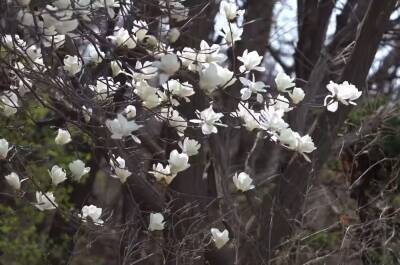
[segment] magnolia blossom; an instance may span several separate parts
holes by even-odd
[[[143,106],[144,106],[150,109],[157,107],[161,102],[161,100],[158,94],[158,89],[149,85],[146,80],[142,80],[138,82],[135,85],[134,93],[138,95],[143,102]]]
[[[150,79],[154,78],[158,73],[158,68],[154,66],[153,67],[153,63],[149,61],[145,61],[143,64],[139,61],[137,61],[135,66],[135,70],[133,74],[133,78],[138,81]]]
[[[290,94],[289,92],[289,97],[291,98],[293,103],[296,104],[300,103],[304,98],[305,97],[305,93],[304,93],[303,89],[302,89],[298,87],[294,87],[293,91]]]
[[[306,160],[310,162],[310,160],[306,154],[306,153],[310,153],[314,151],[316,148],[312,139],[309,135],[302,136],[301,137],[299,133],[295,132],[289,128],[288,128],[281,131],[278,137],[279,141],[288,148],[292,150],[296,151],[303,155]]]
[[[220,53],[221,46],[217,44],[212,44],[211,46],[204,40],[203,39],[200,43],[200,50],[198,56],[197,54],[198,60],[199,62],[204,63],[217,63],[219,64],[224,62],[227,58],[226,54]]]
[[[91,43],[89,43],[86,47],[82,53],[82,57],[85,63],[88,64],[92,63],[93,64],[100,64],[105,56],[104,52],[101,51],[99,47],[95,46]]]
[[[168,121],[168,125],[176,130],[179,136],[183,136],[184,133],[187,128],[187,122],[180,114],[177,110],[170,108],[163,108],[160,113],[162,118]]]
[[[248,103],[239,102],[237,110],[238,111],[231,113],[231,116],[236,117],[238,117],[242,119],[244,123],[244,127],[249,131],[253,131],[255,129],[260,128],[260,124],[259,122],[261,113],[257,113],[253,110],[249,108]]]
[[[50,178],[51,176],[52,184],[55,186],[63,182],[67,179],[65,170],[57,165],[54,165],[49,172]]]
[[[247,100],[250,98],[253,93],[257,95],[257,101],[261,103],[263,100],[263,96],[259,93],[263,93],[267,91],[265,88],[268,87],[263,83],[265,82],[259,81],[255,82],[255,76],[253,75],[252,81],[243,77],[239,77],[240,82],[245,86],[240,90],[241,96],[241,100]]]
[[[141,20],[134,20],[133,22],[133,26],[132,31],[135,35],[138,41],[143,41],[144,37],[145,38],[148,31],[148,26],[146,22]]]
[[[112,76],[115,77],[122,73],[125,73],[122,68],[122,64],[121,63],[119,60],[114,60],[116,61],[111,61],[110,64],[111,69],[112,73]]]
[[[82,114],[84,119],[86,123],[89,123],[90,122],[93,111],[92,108],[87,108],[86,106],[82,106]]]
[[[58,131],[58,133],[55,139],[55,143],[59,145],[64,145],[72,141],[70,133],[66,130],[59,128]]]
[[[236,41],[242,40],[241,39],[241,37],[243,32],[243,28],[239,28],[236,24],[237,23],[229,23],[229,25],[225,25],[219,33],[226,41],[229,45],[231,45]]]
[[[117,163],[117,165],[115,165],[113,160],[111,158],[110,160],[110,164],[113,170],[114,170],[114,174],[112,175],[111,176],[120,180],[122,182],[120,183],[125,183],[127,179],[132,173],[126,168],[124,159],[120,157],[119,157],[115,159]]]
[[[91,168],[89,167],[85,167],[85,163],[79,159],[74,161],[69,164],[69,168],[75,180],[80,181],[81,177],[86,174],[89,173]]]
[[[236,79],[233,72],[226,68],[224,68],[215,63],[210,63],[199,73],[200,77],[200,81],[199,84],[200,88],[204,90],[209,94],[213,92],[219,87],[224,88],[228,87],[232,85],[236,82]]]
[[[215,228],[211,228],[211,231],[212,239],[214,243],[217,248],[218,249],[222,248],[229,240],[229,233],[227,229],[225,229],[221,232],[219,229]]]
[[[263,67],[259,66],[263,58],[263,56],[259,56],[258,52],[257,51],[253,51],[249,53],[248,52],[247,48],[243,53],[243,55],[236,58],[244,64],[239,67],[239,71],[242,73],[254,70],[259,71],[265,71],[265,67]]]
[[[159,183],[160,182],[163,180],[164,180],[166,184],[170,184],[175,177],[177,175],[171,173],[171,170],[169,165],[166,165],[165,167],[160,163],[156,163],[158,164],[153,164],[152,169],[153,170],[148,172],[153,175],[156,179]]]
[[[92,220],[95,225],[100,225],[104,223],[104,221],[100,218],[102,214],[102,208],[97,207],[93,205],[88,205],[90,206],[85,205],[82,209],[82,214],[79,214],[79,217],[81,217],[85,223],[88,219],[88,217]]]
[[[116,119],[110,120],[106,120],[106,125],[112,134],[111,137],[113,139],[122,139],[123,137],[130,136],[132,132],[137,130],[143,126],[136,124],[136,122],[134,121],[128,121],[122,114],[118,114]]]
[[[184,140],[178,143],[179,147],[181,148],[183,153],[185,153],[189,156],[192,156],[197,155],[201,146],[198,141],[185,137]]]
[[[98,100],[104,100],[108,97],[106,96],[112,95],[117,89],[117,85],[118,87],[119,83],[114,83],[113,79],[110,77],[99,77],[96,82],[96,85],[90,85],[89,87],[92,91],[96,93],[96,96]]]
[[[210,104],[209,108],[206,109],[200,112],[197,109],[196,114],[199,119],[193,119],[189,122],[201,124],[201,127],[203,134],[207,135],[218,132],[216,125],[221,126],[225,126],[221,121],[220,119],[224,116],[222,113],[215,113],[212,107]]]
[[[281,95],[279,95],[272,101],[271,106],[272,106],[277,110],[281,110],[284,112],[288,112],[292,110],[294,108],[290,107],[290,105],[289,101],[285,96]]]
[[[7,140],[5,139],[0,139],[0,160],[2,159],[6,159],[9,151],[11,148],[10,149],[9,144]]]
[[[238,10],[236,3],[234,3],[226,1],[222,1],[221,0],[219,13],[225,17],[230,21],[235,19],[237,16],[241,16],[244,14],[244,10]]]
[[[9,117],[17,113],[18,108],[19,106],[18,101],[18,97],[14,92],[8,91],[3,94],[5,95],[0,96],[0,107],[3,111],[3,114],[7,117]]]
[[[69,74],[67,75],[73,76],[80,72],[82,68],[82,64],[79,59],[78,56],[74,56],[66,55],[63,61],[64,63],[63,69]]]
[[[253,180],[247,173],[243,172],[242,172],[238,174],[236,172],[234,176],[233,177],[233,181],[235,186],[237,190],[244,192],[254,188],[256,187],[252,184]]]
[[[160,61],[157,61],[152,64],[157,67],[158,67],[161,71],[170,76],[175,74],[179,69],[180,67],[180,63],[176,54],[166,54],[162,56]]]
[[[277,85],[277,90],[281,92],[288,92],[287,90],[295,86],[294,80],[295,79],[288,76],[288,75],[282,72],[279,72],[276,77],[275,79],[276,87]]]
[[[288,124],[284,121],[283,116],[284,116],[284,112],[282,109],[278,109],[273,106],[265,106],[264,111],[263,109],[260,113],[260,127],[263,129],[273,133],[274,132],[279,132],[279,131],[288,127]]]
[[[46,192],[44,195],[42,192],[38,191],[36,191],[36,201],[35,207],[39,209],[41,211],[57,209],[55,208],[58,206],[55,200],[55,198],[52,192]]]
[[[13,189],[18,190],[21,188],[21,181],[17,173],[13,172],[5,176],[5,178],[7,182]]]
[[[134,35],[129,34],[129,33],[126,29],[122,28],[119,29],[118,29],[114,32],[113,36],[108,36],[107,38],[111,40],[113,43],[119,47],[125,47],[129,49],[133,49],[135,48],[137,43],[136,36]]]
[[[172,174],[176,174],[180,172],[185,170],[190,167],[190,164],[188,162],[189,158],[188,154],[184,153],[179,153],[178,150],[174,149],[175,150],[171,151],[168,162],[170,167],[170,170]]]
[[[361,96],[362,92],[357,89],[354,85],[349,83],[350,82],[345,81],[341,84],[334,83],[333,81],[329,81],[331,82],[327,85],[327,89],[330,91],[331,95],[326,96],[324,102],[324,106],[326,106],[328,111],[333,112],[335,112],[338,108],[338,102],[339,102],[347,106],[347,105],[352,104],[350,105],[355,105],[357,104],[353,101],[359,98]]]
[[[132,105],[129,105],[125,107],[124,111],[128,119],[132,119],[136,117],[136,112],[137,114],[136,107]]]
[[[159,231],[163,230],[165,226],[164,217],[161,213],[150,213],[150,217],[148,229],[150,231]]]
[[[168,39],[168,40],[170,43],[174,43],[178,40],[180,36],[180,32],[178,28],[174,27],[169,30],[167,35]]]
[[[177,80],[173,79],[170,79],[167,83],[163,84],[163,88],[167,91],[169,91],[171,94],[184,99],[186,102],[190,102],[190,99],[187,97],[194,95],[195,93],[193,89],[193,86],[187,82],[181,83]]]

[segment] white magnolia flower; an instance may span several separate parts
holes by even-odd
[[[257,101],[261,103],[263,100],[263,96],[259,93],[264,93],[268,90],[264,89],[267,87],[264,83],[265,82],[259,81],[255,82],[255,77],[253,74],[252,79],[252,81],[246,78],[242,77],[239,78],[240,82],[245,86],[240,90],[241,96],[241,100],[248,100],[251,96],[252,94],[256,94],[257,98]]]
[[[229,233],[227,229],[225,229],[221,232],[219,229],[215,228],[211,228],[212,239],[214,243],[217,248],[218,249],[222,248],[229,240]]]
[[[90,122],[93,111],[92,108],[88,108],[85,106],[83,106],[82,109],[82,114],[84,119],[86,123],[89,123]]]
[[[159,90],[157,88],[150,86],[146,80],[142,80],[138,82],[135,85],[134,93],[138,95],[143,102],[143,106],[144,106],[150,109],[154,108],[160,105],[161,104],[161,100],[158,93]]]
[[[191,139],[187,137],[185,137],[183,141],[178,143],[179,146],[182,150],[182,152],[187,154],[188,156],[192,156],[197,155],[201,146],[199,142],[193,139]]]
[[[124,111],[128,119],[132,119],[136,117],[137,111],[136,112],[136,107],[132,105],[129,105],[125,107]]]
[[[294,108],[290,107],[290,105],[289,101],[285,96],[281,95],[278,95],[273,101],[271,104],[276,110],[282,110],[284,112],[288,112],[292,110]]]
[[[36,191],[36,201],[35,207],[39,209],[41,211],[57,209],[55,208],[58,206],[55,200],[55,198],[52,192],[46,192],[44,195],[42,192],[38,191]]]
[[[237,16],[241,16],[244,14],[244,10],[238,10],[236,3],[225,1],[221,1],[220,6],[220,8],[219,12],[222,16],[226,17],[229,21],[234,20]]]
[[[249,191],[247,190],[253,189],[256,187],[252,184],[253,180],[247,173],[243,172],[242,172],[238,174],[236,172],[234,176],[233,177],[233,181],[235,186],[237,190],[244,192]]]
[[[282,109],[278,109],[273,106],[265,106],[264,110],[261,111],[260,120],[260,126],[261,128],[270,132],[279,132],[279,131],[288,127],[288,124],[284,121],[283,116],[284,116],[284,112]]]
[[[289,97],[291,98],[293,103],[296,104],[300,103],[304,98],[305,97],[305,93],[304,93],[303,89],[302,89],[298,87],[294,87],[293,91],[290,94],[289,92]]]
[[[137,61],[135,66],[135,70],[133,74],[133,78],[137,81],[145,80],[154,78],[158,73],[158,68],[153,66],[153,63],[149,61],[145,61],[143,64],[139,61]]]
[[[64,59],[64,64],[63,69],[69,74],[67,75],[73,76],[80,72],[82,68],[82,64],[79,59],[78,56],[74,56],[67,55]]]
[[[161,213],[150,213],[150,217],[148,230],[151,231],[159,231],[163,230],[165,226],[164,217]]]
[[[171,28],[168,32],[167,36],[169,43],[174,43],[178,40],[180,36],[180,32],[178,28],[174,27],[175,28]]]
[[[229,23],[229,25],[225,25],[219,33],[226,41],[229,45],[231,45],[236,41],[242,40],[241,39],[241,37],[243,32],[243,28],[239,28],[236,24],[237,23]]]
[[[354,85],[349,83],[350,82],[345,81],[341,84],[338,84],[332,81],[329,81],[331,82],[327,85],[327,89],[330,91],[331,95],[326,96],[324,102],[324,106],[327,106],[327,110],[331,112],[335,112],[338,108],[338,104],[339,102],[347,106],[348,105],[355,105],[357,104],[353,101],[359,98],[361,96],[362,92],[357,89]]]
[[[162,56],[160,61],[157,61],[153,63],[154,66],[159,68],[161,71],[170,76],[175,74],[179,69],[180,67],[180,63],[176,54],[166,54]]]
[[[70,133],[66,130],[59,128],[58,131],[58,133],[55,139],[55,143],[59,145],[64,145],[72,141]]]
[[[198,57],[199,57],[197,52],[193,49],[189,47],[185,47],[181,50],[183,51],[178,51],[177,54],[182,63],[182,65],[188,69],[190,71],[194,71],[198,70],[199,66],[199,64],[198,62],[200,61]]]
[[[210,47],[209,44],[204,40],[203,39],[200,43],[200,49],[197,60],[201,63],[215,63],[220,64],[224,62],[227,58],[226,54],[220,53],[221,46],[217,44],[212,44]]]
[[[124,159],[120,157],[119,157],[115,159],[117,163],[115,165],[113,159],[110,159],[110,164],[113,170],[114,170],[114,174],[112,175],[111,176],[120,180],[122,182],[120,183],[125,183],[127,179],[132,173],[126,168]]]
[[[265,71],[265,67],[263,67],[259,66],[262,61],[263,57],[264,56],[259,56],[258,52],[257,51],[253,51],[249,53],[247,49],[243,52],[243,55],[236,58],[244,64],[239,67],[239,72],[243,73],[254,70],[259,71]]]
[[[7,182],[13,189],[18,190],[21,188],[21,182],[19,176],[14,172],[13,172],[8,175],[5,176],[5,178]]]
[[[132,32],[135,34],[138,41],[143,41],[144,37],[145,38],[148,31],[148,26],[146,22],[141,20],[135,20],[134,19],[133,24]]]
[[[9,117],[17,113],[17,112],[19,105],[18,101],[18,97],[14,92],[8,91],[3,94],[5,95],[0,96],[0,107],[3,111],[3,114],[7,117]]]
[[[44,32],[43,36],[42,41],[44,47],[52,47],[55,49],[57,49],[64,45],[65,41],[65,35],[63,34],[59,34],[56,30],[55,26],[52,26],[44,28]]]
[[[169,91],[171,94],[184,99],[186,102],[190,102],[189,96],[191,96],[195,93],[193,89],[193,86],[187,82],[181,83],[177,80],[173,79],[170,79],[167,83],[163,84],[163,87],[165,91]]]
[[[82,214],[79,214],[79,217],[83,219],[84,223],[85,222],[88,220],[88,216],[95,225],[100,225],[104,223],[104,221],[100,218],[102,214],[102,208],[97,207],[93,205],[88,205],[90,206],[85,205],[82,209]]]
[[[9,151],[11,148],[10,149],[9,144],[7,140],[5,139],[0,139],[0,160],[2,159],[6,159]]]
[[[75,180],[80,181],[81,177],[86,174],[89,173],[91,168],[89,167],[85,167],[85,163],[79,159],[74,161],[69,164],[69,168]]]
[[[63,182],[67,179],[65,170],[57,165],[54,165],[49,172],[50,178],[51,176],[52,184],[55,186]]]
[[[108,96],[112,95],[116,91],[119,84],[120,83],[114,83],[114,80],[110,77],[99,77],[96,82],[96,85],[89,85],[89,87],[92,91],[96,93],[96,98],[99,100],[105,100]]]
[[[180,114],[177,110],[170,108],[171,109],[165,108],[161,110],[161,114],[160,112],[162,118],[168,121],[168,125],[176,130],[179,136],[183,136],[184,133],[187,128],[187,122]]]
[[[132,132],[137,130],[143,126],[139,125],[134,121],[128,121],[122,114],[118,114],[116,119],[110,120],[106,120],[106,125],[112,134],[111,137],[113,139],[122,139],[123,137],[130,136]]]
[[[180,172],[185,170],[190,167],[190,164],[188,163],[189,157],[186,153],[179,153],[178,150],[174,149],[175,150],[171,151],[168,162],[169,162],[170,169],[172,174],[176,174]]]
[[[231,116],[241,118],[244,123],[244,127],[249,131],[253,131],[255,129],[260,128],[260,124],[259,122],[261,113],[257,113],[253,110],[249,108],[248,103],[245,103],[241,102],[238,104],[238,108],[236,112],[231,113]]]
[[[111,72],[112,70],[112,76],[115,77],[122,73],[124,73],[124,71],[123,71],[121,62],[119,60],[115,60],[110,62]]]
[[[173,174],[172,175],[169,164],[164,167],[161,163],[156,163],[158,164],[153,164],[152,168],[153,170],[148,172],[151,174],[155,177],[158,182],[164,180],[166,184],[170,184],[172,181],[176,176],[176,174]]]
[[[125,47],[129,49],[133,49],[136,47],[137,41],[136,36],[134,35],[129,34],[128,30],[127,30],[123,28],[119,28],[121,29],[117,29],[112,36],[108,36],[107,38],[111,40],[112,43],[119,47]]]
[[[218,88],[224,88],[228,87],[232,85],[236,82],[236,79],[233,72],[226,68],[224,68],[215,63],[210,63],[199,73],[200,77],[200,81],[199,84],[200,88],[204,90],[209,94],[213,92]]]
[[[298,152],[303,155],[306,160],[310,162],[310,160],[306,154],[306,153],[310,153],[314,151],[316,148],[312,139],[309,135],[302,136],[301,137],[299,133],[295,132],[289,128],[282,130],[279,135],[278,140],[285,146],[290,149]]]
[[[84,50],[82,54],[82,58],[83,58],[85,64],[91,64],[89,63],[97,64],[101,63],[103,59],[105,56],[104,52],[101,51],[99,47],[95,46],[91,43],[89,43]]]
[[[189,122],[201,124],[201,127],[203,134],[208,135],[213,133],[217,133],[218,131],[216,126],[225,126],[221,121],[220,119],[224,116],[222,113],[215,113],[212,107],[212,105],[210,105],[210,107],[200,112],[197,109],[196,114],[199,119],[193,119]]]
[[[277,90],[281,92],[288,92],[288,89],[293,87],[295,86],[294,79],[295,78],[292,78],[286,74],[282,72],[279,72],[276,77],[275,80],[275,82],[277,86]]]

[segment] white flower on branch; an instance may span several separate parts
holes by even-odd
[[[81,211],[83,213],[78,216],[85,222],[87,222],[88,218],[96,225],[100,225],[104,223],[104,222],[101,218],[102,212],[102,208],[97,207],[94,205],[88,205],[90,206],[84,205]]]
[[[122,114],[118,114],[116,119],[110,120],[106,120],[106,125],[110,132],[112,133],[111,138],[114,139],[122,139],[123,137],[130,136],[132,132],[137,130],[143,126],[139,125],[134,121],[128,121]]]
[[[350,82],[345,81],[341,84],[338,84],[332,81],[330,81],[330,82],[327,86],[327,88],[331,94],[331,95],[326,96],[324,102],[324,106],[326,106],[328,111],[332,112],[336,112],[338,108],[338,104],[339,102],[347,106],[348,105],[358,105],[353,101],[359,98],[362,94],[362,92],[357,89],[354,85],[349,83]]]
[[[132,175],[132,173],[126,168],[124,159],[120,157],[119,157],[115,159],[117,163],[115,165],[113,159],[110,159],[110,164],[114,172],[115,173],[111,175],[112,177],[120,180],[122,182],[120,183],[125,183],[128,177]]]
[[[262,72],[265,71],[265,67],[259,66],[262,61],[263,57],[264,56],[259,56],[258,52],[256,51],[252,51],[249,53],[247,49],[243,52],[243,55],[236,58],[244,64],[239,67],[239,71],[242,73],[245,73],[253,70]]]
[[[292,78],[286,74],[282,72],[279,72],[276,77],[275,80],[276,85],[279,92],[288,92],[288,88],[289,89],[295,86],[294,79],[295,78]]]
[[[247,173],[243,172],[242,172],[238,174],[236,172],[234,176],[233,177],[233,181],[235,186],[237,190],[244,192],[255,188],[256,187],[252,184],[253,182],[253,180]]]
[[[125,47],[128,49],[133,49],[135,48],[137,44],[137,40],[135,35],[133,35],[129,34],[128,30],[127,30],[123,28],[118,28],[120,29],[116,29],[116,30],[112,36],[108,36],[107,38],[111,40],[111,42],[117,46],[118,47]]]
[[[197,109],[196,114],[199,119],[191,119],[190,122],[200,124],[201,126],[202,134],[207,135],[218,132],[218,130],[216,126],[221,126],[226,127],[226,125],[222,123],[220,119],[224,116],[222,113],[215,113],[213,109],[211,104],[208,108],[200,112]]]
[[[52,184],[55,186],[63,182],[67,179],[65,170],[57,165],[54,165],[49,172],[50,178],[51,176]]]
[[[11,148],[9,146],[9,142],[5,139],[0,139],[0,160],[8,158],[7,157],[8,153]]]
[[[64,63],[63,69],[69,74],[67,75],[73,76],[80,72],[82,68],[82,64],[79,59],[78,56],[74,56],[66,55],[63,61]]]
[[[219,12],[222,16],[226,17],[226,19],[230,21],[234,20],[237,16],[241,16],[244,14],[244,10],[239,10],[236,4],[236,3],[231,2],[227,1],[222,0],[224,1],[221,1],[220,6]]]
[[[69,164],[69,168],[71,172],[73,177],[76,181],[80,181],[81,177],[86,174],[89,173],[91,168],[89,167],[85,167],[85,163],[79,159],[74,161]]]
[[[218,88],[224,88],[228,87],[232,85],[236,82],[236,79],[233,72],[226,68],[224,68],[215,63],[210,63],[199,73],[200,77],[200,81],[199,84],[200,88],[204,90],[209,94],[213,92]]]
[[[257,113],[253,110],[249,108],[248,103],[239,102],[236,112],[231,112],[231,116],[241,118],[244,123],[244,127],[249,131],[260,128],[260,124],[259,122],[261,113]]]
[[[15,190],[19,190],[21,187],[21,181],[17,173],[13,172],[4,177],[8,184]]]
[[[201,147],[200,143],[197,141],[196,140],[185,137],[184,140],[179,142],[178,144],[180,148],[181,148],[183,153],[185,153],[189,156],[193,156],[198,154]]]
[[[153,164],[152,169],[153,170],[148,172],[153,175],[158,182],[160,182],[164,180],[166,184],[170,184],[176,176],[176,174],[172,174],[171,171],[169,164],[164,167],[161,163],[156,163],[158,164]]]
[[[0,109],[2,109],[3,113],[6,117],[9,117],[17,113],[19,105],[18,100],[18,96],[14,92],[8,91],[1,96],[0,97]]]
[[[164,217],[161,213],[150,213],[148,230],[151,231],[161,231],[163,230],[165,226]]]
[[[38,191],[36,191],[36,202],[35,207],[39,209],[41,211],[57,209],[55,208],[58,207],[58,206],[55,200],[54,194],[51,192],[46,192],[44,195],[42,192]]]
[[[170,79],[167,83],[163,84],[163,86],[164,90],[169,91],[171,94],[183,99],[187,102],[190,102],[190,99],[187,97],[194,95],[195,93],[193,89],[193,86],[187,82],[181,83],[177,80],[173,79]]]
[[[72,139],[70,133],[66,130],[59,128],[58,131],[58,133],[55,139],[55,143],[59,145],[64,145],[70,142],[71,142]]]
[[[89,85],[89,87],[92,91],[96,93],[96,98],[99,100],[104,100],[109,96],[115,93],[119,84],[120,83],[114,83],[114,80],[110,77],[99,77],[97,81],[96,80],[96,85]]]
[[[174,149],[175,150],[171,151],[168,162],[170,167],[171,172],[172,174],[176,174],[180,172],[185,170],[190,167],[190,164],[188,162],[189,158],[188,154],[184,153],[179,153],[178,150]]]
[[[144,37],[145,38],[148,31],[148,26],[146,22],[142,20],[135,20],[134,19],[133,24],[132,32],[135,34],[138,41],[143,41]]]
[[[241,96],[241,100],[248,100],[251,96],[252,94],[256,94],[257,100],[260,104],[263,100],[263,96],[259,93],[264,93],[268,90],[264,89],[267,87],[262,81],[255,81],[255,77],[253,74],[252,79],[252,80],[242,77],[239,78],[240,82],[245,86],[240,90]]]
[[[136,107],[132,105],[129,105],[125,107],[124,112],[126,115],[128,119],[132,119],[136,117],[136,112],[137,114]]]
[[[227,229],[225,229],[221,232],[219,229],[215,228],[211,228],[211,231],[212,239],[217,249],[219,249],[223,247],[229,240],[229,233]]]
[[[288,128],[281,131],[278,137],[278,139],[283,145],[292,150],[296,151],[302,155],[306,160],[310,162],[311,161],[307,155],[305,154],[313,152],[316,148],[312,139],[309,135],[300,136],[300,134],[296,132],[289,128]]]
[[[304,98],[305,97],[305,93],[304,93],[303,89],[302,89],[298,87],[294,87],[291,93],[289,93],[289,97],[291,98],[293,103],[295,104],[299,104]]]
[[[225,25],[219,33],[226,41],[229,45],[233,45],[234,42],[241,40],[241,37],[243,33],[243,28],[239,28],[236,24],[237,23],[230,23],[227,25]]]
[[[142,80],[136,83],[135,82],[135,86],[134,93],[138,95],[143,102],[143,106],[144,106],[150,109],[154,108],[160,105],[161,101],[161,100],[158,94],[158,89],[154,87],[150,86],[146,80]]]

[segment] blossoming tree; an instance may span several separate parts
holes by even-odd
[[[2,68],[0,103],[2,117],[11,124],[20,117],[31,115],[27,105],[34,104],[46,110],[46,125],[54,131],[54,146],[72,154],[83,145],[88,145],[92,158],[89,162],[78,155],[62,168],[57,160],[41,162],[40,166],[48,169],[48,176],[36,176],[23,165],[31,163],[25,153],[30,148],[0,135],[0,155],[3,178],[14,195],[41,211],[57,212],[78,236],[79,227],[94,235],[113,233],[119,264],[218,264],[263,264],[273,257],[274,250],[291,231],[299,214],[307,184],[320,170],[331,153],[331,146],[351,107],[361,100],[368,72],[397,1],[370,1],[369,6],[357,8],[363,19],[343,27],[359,28],[357,35],[335,35],[326,55],[319,49],[307,51],[307,40],[300,38],[294,73],[284,67],[272,69],[265,55],[270,28],[257,20],[271,21],[274,0],[266,6],[271,10],[260,14],[256,7],[267,1],[242,1],[243,6],[232,1],[126,0],[58,0],[54,1],[18,0],[7,2],[2,14],[0,44],[0,64]],[[83,198],[70,209],[57,199],[58,188],[70,184],[85,187]],[[101,175],[107,176],[101,180],[105,193],[94,196],[93,190]],[[344,49],[346,53],[343,60],[330,60]],[[306,64],[301,52],[312,54],[311,61]],[[330,16],[335,1],[323,7]],[[317,32],[322,40],[326,34],[326,26]],[[340,70],[331,73],[330,66]],[[102,244],[100,239],[92,244]],[[321,23],[328,23],[329,16]],[[80,247],[78,242],[72,249]]]

